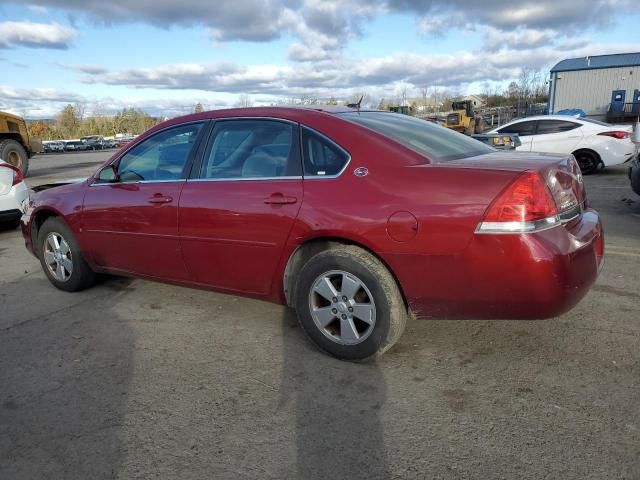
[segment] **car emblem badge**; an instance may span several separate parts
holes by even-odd
[[[353,172],[355,176],[359,177],[363,177],[369,174],[368,169],[369,168],[363,167],[358,167]]]

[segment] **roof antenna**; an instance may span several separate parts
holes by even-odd
[[[361,103],[364,97],[364,95],[362,95],[357,103],[353,103],[347,104],[347,107],[350,108],[355,108],[359,111],[361,107]]]

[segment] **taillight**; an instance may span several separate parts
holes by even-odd
[[[6,163],[0,163],[0,167],[4,167],[13,170],[13,179],[12,186],[14,186],[23,181],[24,177],[23,173],[21,169],[13,165]]]
[[[560,223],[558,207],[549,188],[538,172],[528,171],[522,174],[495,199],[488,209],[482,222],[478,225],[477,232],[482,233],[523,233],[537,231],[555,226]]]
[[[625,139],[630,137],[630,132],[626,131],[609,131],[605,132],[601,132],[597,135],[612,137],[618,139]]]
[[[586,206],[586,194],[580,169],[574,157],[570,156],[566,161],[542,174],[535,171],[524,172],[495,199],[488,209],[483,220],[477,227],[477,233],[523,233],[541,231],[571,221],[580,215]]]

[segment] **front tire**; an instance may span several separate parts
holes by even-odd
[[[84,259],[80,251],[77,243],[70,229],[63,220],[57,217],[53,217],[46,220],[38,232],[38,255],[44,272],[51,283],[58,289],[70,292],[82,290],[90,286],[95,282],[96,276]]]
[[[24,176],[26,176],[29,168],[29,160],[27,152],[21,144],[14,140],[8,139],[0,142],[0,159],[2,159],[8,163],[19,168],[22,172]]]
[[[640,195],[640,165],[638,166],[631,167],[629,174],[631,187],[634,192],[638,195]]]
[[[355,246],[343,245],[320,252],[307,261],[299,273],[295,288],[295,305],[300,325],[312,341],[324,351],[338,358],[349,360],[366,360],[380,355],[392,347],[400,337],[406,325],[407,311],[399,288],[394,278],[381,261],[368,252]]]

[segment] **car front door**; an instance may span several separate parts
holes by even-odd
[[[498,129],[498,133],[505,134],[518,134],[519,138],[521,142],[521,146],[517,147],[517,151],[531,151],[533,137],[536,131],[536,120],[523,120],[525,121],[515,122]]]
[[[107,166],[86,190],[81,218],[83,234],[93,261],[99,266],[110,270],[160,278],[181,280],[189,277],[182,257],[178,235],[178,203],[188,170],[203,131],[204,123],[197,122],[169,128],[152,135],[130,149],[112,164],[117,174]]]
[[[572,121],[556,120],[539,120],[536,133],[532,140],[532,146],[531,150],[537,152],[560,153],[567,154],[573,152],[579,145],[583,138],[581,124]]]
[[[186,183],[180,199],[179,230],[184,258],[190,271],[197,282],[222,289],[261,295],[268,294],[282,252],[301,205],[303,194],[298,125],[290,122],[266,119],[217,120],[210,137],[200,167]]]

